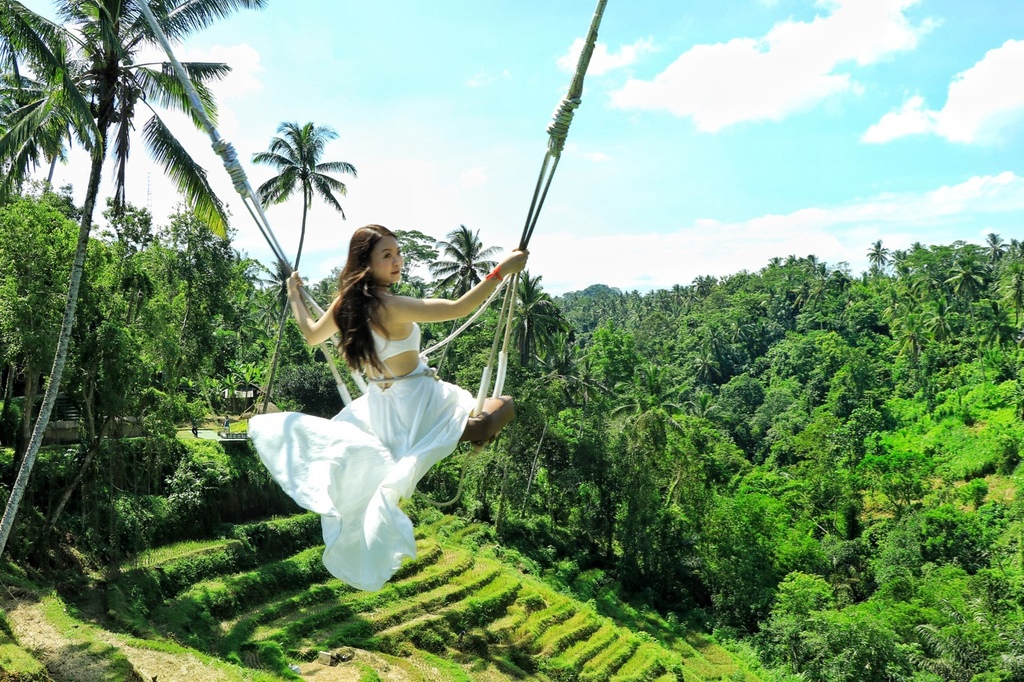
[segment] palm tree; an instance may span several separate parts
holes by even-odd
[[[340,213],[345,220],[344,210],[335,195],[345,196],[347,192],[346,184],[327,174],[332,173],[358,175],[355,167],[348,162],[336,161],[320,161],[327,143],[337,138],[337,132],[327,126],[318,126],[310,122],[300,125],[294,122],[283,122],[277,129],[278,136],[272,139],[267,151],[254,154],[252,158],[254,163],[273,166],[279,174],[264,183],[256,190],[263,205],[284,203],[297,191],[301,191],[303,199],[303,208],[298,249],[294,266],[298,269],[305,236],[307,212],[312,205],[314,196],[318,196]]]
[[[706,385],[710,385],[715,377],[721,376],[721,366],[709,342],[705,342],[699,350],[693,360],[695,374],[700,381]]]
[[[883,247],[882,240],[877,240],[872,246],[867,255],[872,270],[872,274],[877,276],[882,274],[890,261],[891,251]]]
[[[7,168],[0,179],[0,197],[6,197],[16,191],[33,170],[42,163],[48,163],[51,167],[46,181],[51,181],[57,160],[67,161],[67,144],[73,124],[64,108],[54,108],[40,118],[37,103],[47,97],[46,83],[18,74],[16,68],[11,72],[0,75],[0,130],[5,132],[34,116],[40,122],[35,127],[35,134],[19,140],[17,148],[12,147]]]
[[[457,229],[453,230],[446,235],[448,241],[440,241],[434,246],[440,250],[442,259],[428,265],[432,276],[441,278],[434,285],[434,292],[447,292],[454,296],[460,296],[471,289],[483,279],[484,273],[496,267],[496,261],[487,260],[501,250],[496,247],[484,248],[479,238],[479,230],[472,232],[463,224]],[[442,368],[451,344],[446,344],[437,365],[439,373]],[[452,333],[458,325],[458,321],[452,321]]]
[[[912,311],[899,318],[897,327],[899,352],[902,355],[909,355],[915,367],[924,346],[924,332],[925,326],[920,312]]]
[[[524,271],[519,277],[518,303],[514,331],[514,340],[519,351],[521,365],[525,367],[537,359],[544,357],[556,347],[556,334],[568,331],[569,327],[555,303],[548,294],[543,291],[540,285],[541,276],[531,277],[529,273]]]
[[[979,336],[980,342],[989,347],[1002,348],[1013,340],[1016,330],[1009,324],[1006,312],[998,302],[993,300],[984,300],[977,304],[981,312],[979,323]]]
[[[297,191],[301,191],[303,200],[299,242],[294,267],[298,269],[301,258],[306,228],[307,213],[316,194],[345,218],[343,209],[335,195],[347,195],[347,185],[327,174],[332,173],[358,175],[355,167],[346,161],[321,161],[327,142],[337,138],[337,132],[327,126],[318,126],[310,122],[300,125],[294,122],[283,122],[277,129],[278,136],[272,139],[267,151],[253,154],[252,162],[274,167],[279,174],[259,186],[257,192],[263,205],[283,203]],[[288,315],[287,300],[281,309],[276,342],[270,366],[263,407],[266,411],[274,380],[281,342]]]
[[[714,396],[709,392],[705,390],[699,390],[688,400],[684,404],[685,411],[690,415],[707,419],[716,408]]]
[[[694,279],[692,285],[696,295],[700,299],[707,298],[712,292],[718,280],[713,276],[707,275],[702,275]]]
[[[987,270],[984,264],[978,261],[973,253],[967,252],[960,255],[950,277],[944,281],[952,286],[954,294],[964,302],[970,311],[970,304],[984,288],[987,276]]]
[[[594,375],[592,357],[584,353],[576,343],[571,330],[557,332],[552,339],[553,348],[551,352],[540,360],[540,365],[545,374],[540,378],[541,382],[556,379],[564,380],[566,398],[571,405],[588,404],[592,391],[608,393],[607,389],[598,382]]]
[[[1002,294],[1013,304],[1015,312],[1015,325],[1019,325],[1021,309],[1024,308],[1024,262],[1015,259],[1009,266],[1006,272],[1002,285]]]
[[[683,410],[677,401],[682,391],[672,382],[672,378],[667,370],[655,363],[644,360],[635,368],[632,382],[622,382],[616,387],[619,394],[628,394],[630,402],[621,405],[613,411],[629,410],[638,415],[659,409],[670,415]]]
[[[67,27],[54,25],[13,0],[1,0],[0,5],[0,61],[4,65],[26,63],[46,87],[15,124],[0,135],[0,164],[15,164],[26,143],[53,130],[50,115],[56,112],[90,154],[91,163],[74,262],[54,361],[36,424],[0,524],[0,555],[4,549],[54,405],[65,365],[103,165],[110,151],[116,167],[114,200],[117,207],[123,206],[130,138],[140,107],[153,115],[140,127],[145,145],[176,183],[198,216],[222,235],[226,232],[227,216],[207,182],[205,171],[191,158],[154,109],[154,104],[188,112],[190,105],[181,85],[161,64],[147,64],[136,58],[140,52],[158,47],[151,28],[142,17],[135,0],[59,0],[56,11]],[[177,41],[241,8],[261,8],[266,0],[164,0],[156,9],[159,22],[171,41]],[[205,83],[225,75],[230,67],[216,63],[191,63],[183,65],[210,115],[215,115],[214,101]]]
[[[990,264],[994,266],[1000,261],[1006,252],[1007,248],[1006,244],[998,234],[990,232],[987,236],[986,241]]]
[[[441,253],[441,259],[429,266],[432,276],[440,279],[435,284],[435,291],[447,291],[456,296],[460,296],[472,288],[481,281],[486,272],[494,268],[497,262],[489,259],[501,250],[496,247],[484,248],[479,238],[479,230],[472,232],[464,224],[446,235],[447,241],[438,241],[437,246]]]
[[[926,330],[936,342],[943,343],[952,337],[953,333],[951,322],[951,312],[946,297],[942,295],[925,314],[924,324]]]

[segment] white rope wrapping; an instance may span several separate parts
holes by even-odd
[[[492,394],[493,399],[500,397],[503,389],[508,363],[508,354],[506,350],[499,351],[498,362],[498,369]]]
[[[482,412],[493,370],[492,365],[489,363],[484,369],[477,397],[477,401],[472,415],[477,415]]]

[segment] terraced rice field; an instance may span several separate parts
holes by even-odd
[[[581,603],[491,557],[491,551],[475,551],[459,542],[474,531],[444,532],[445,525],[462,523],[449,517],[418,530],[417,559],[406,563],[392,581],[377,593],[359,592],[330,577],[322,566],[314,516],[305,515],[237,528],[231,539],[159,548],[126,566],[107,591],[107,614],[133,633],[132,647],[146,640],[174,646],[234,671],[227,679],[406,680],[536,680],[577,681],[754,680],[758,679],[709,639],[698,634],[665,645],[647,633],[632,632]],[[333,652],[339,660],[330,667],[316,662],[320,651]]]

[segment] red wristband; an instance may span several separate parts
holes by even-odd
[[[493,268],[495,269],[484,278],[487,280],[496,279],[500,281],[503,278],[500,272],[500,265]]]

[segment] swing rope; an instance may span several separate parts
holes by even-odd
[[[584,80],[596,43],[599,28],[607,0],[598,0],[596,8],[566,96],[556,109],[547,129],[549,135],[548,148],[544,156],[518,248],[525,251],[528,247],[560,159],[575,111],[581,105]],[[477,397],[477,413],[482,409],[490,381],[491,370],[497,355],[498,367],[492,397],[499,397],[502,393],[507,367],[509,346],[512,329],[512,307],[518,289],[519,273],[515,273],[507,290],[488,361]],[[502,324],[503,320],[505,329],[502,343]]]
[[[196,116],[210,138],[213,150],[221,159],[235,189],[285,273],[290,276],[295,270],[285,255],[274,234],[261,203],[257,198],[239,161],[233,145],[221,137],[206,110],[186,71],[175,55],[168,39],[146,1],[142,0],[138,4],[140,11],[166,54],[174,72],[184,89],[187,98]],[[352,397],[325,342],[320,345],[335,380],[338,392],[345,406],[352,402]],[[307,305],[321,315],[325,312],[303,288],[302,293]],[[365,393],[366,385],[359,373],[352,371],[350,375],[358,388]],[[336,334],[332,339],[337,343]]]
[[[277,241],[262,206],[251,186],[232,145],[221,137],[209,116],[184,68],[175,56],[170,43],[147,2],[138,2],[139,9],[165,52],[195,114],[210,138],[213,149],[221,159],[237,193],[284,271],[290,276],[294,269]],[[527,249],[556,170],[575,111],[580,106],[584,79],[595,46],[598,30],[607,0],[599,0],[567,94],[556,109],[547,129],[549,140],[527,216],[519,246],[520,251]],[[491,380],[496,356],[499,364],[491,397],[500,397],[506,374],[515,300],[519,278],[517,273],[509,279],[505,279],[470,319],[445,339],[422,352],[425,356],[448,344],[476,320],[505,286],[505,293],[491,350],[478,393],[475,415],[482,411]],[[350,404],[353,399],[325,343],[321,345],[344,404]],[[303,286],[301,291],[305,304],[319,315],[326,313]],[[368,389],[360,372],[352,371],[352,380],[363,393]]]

